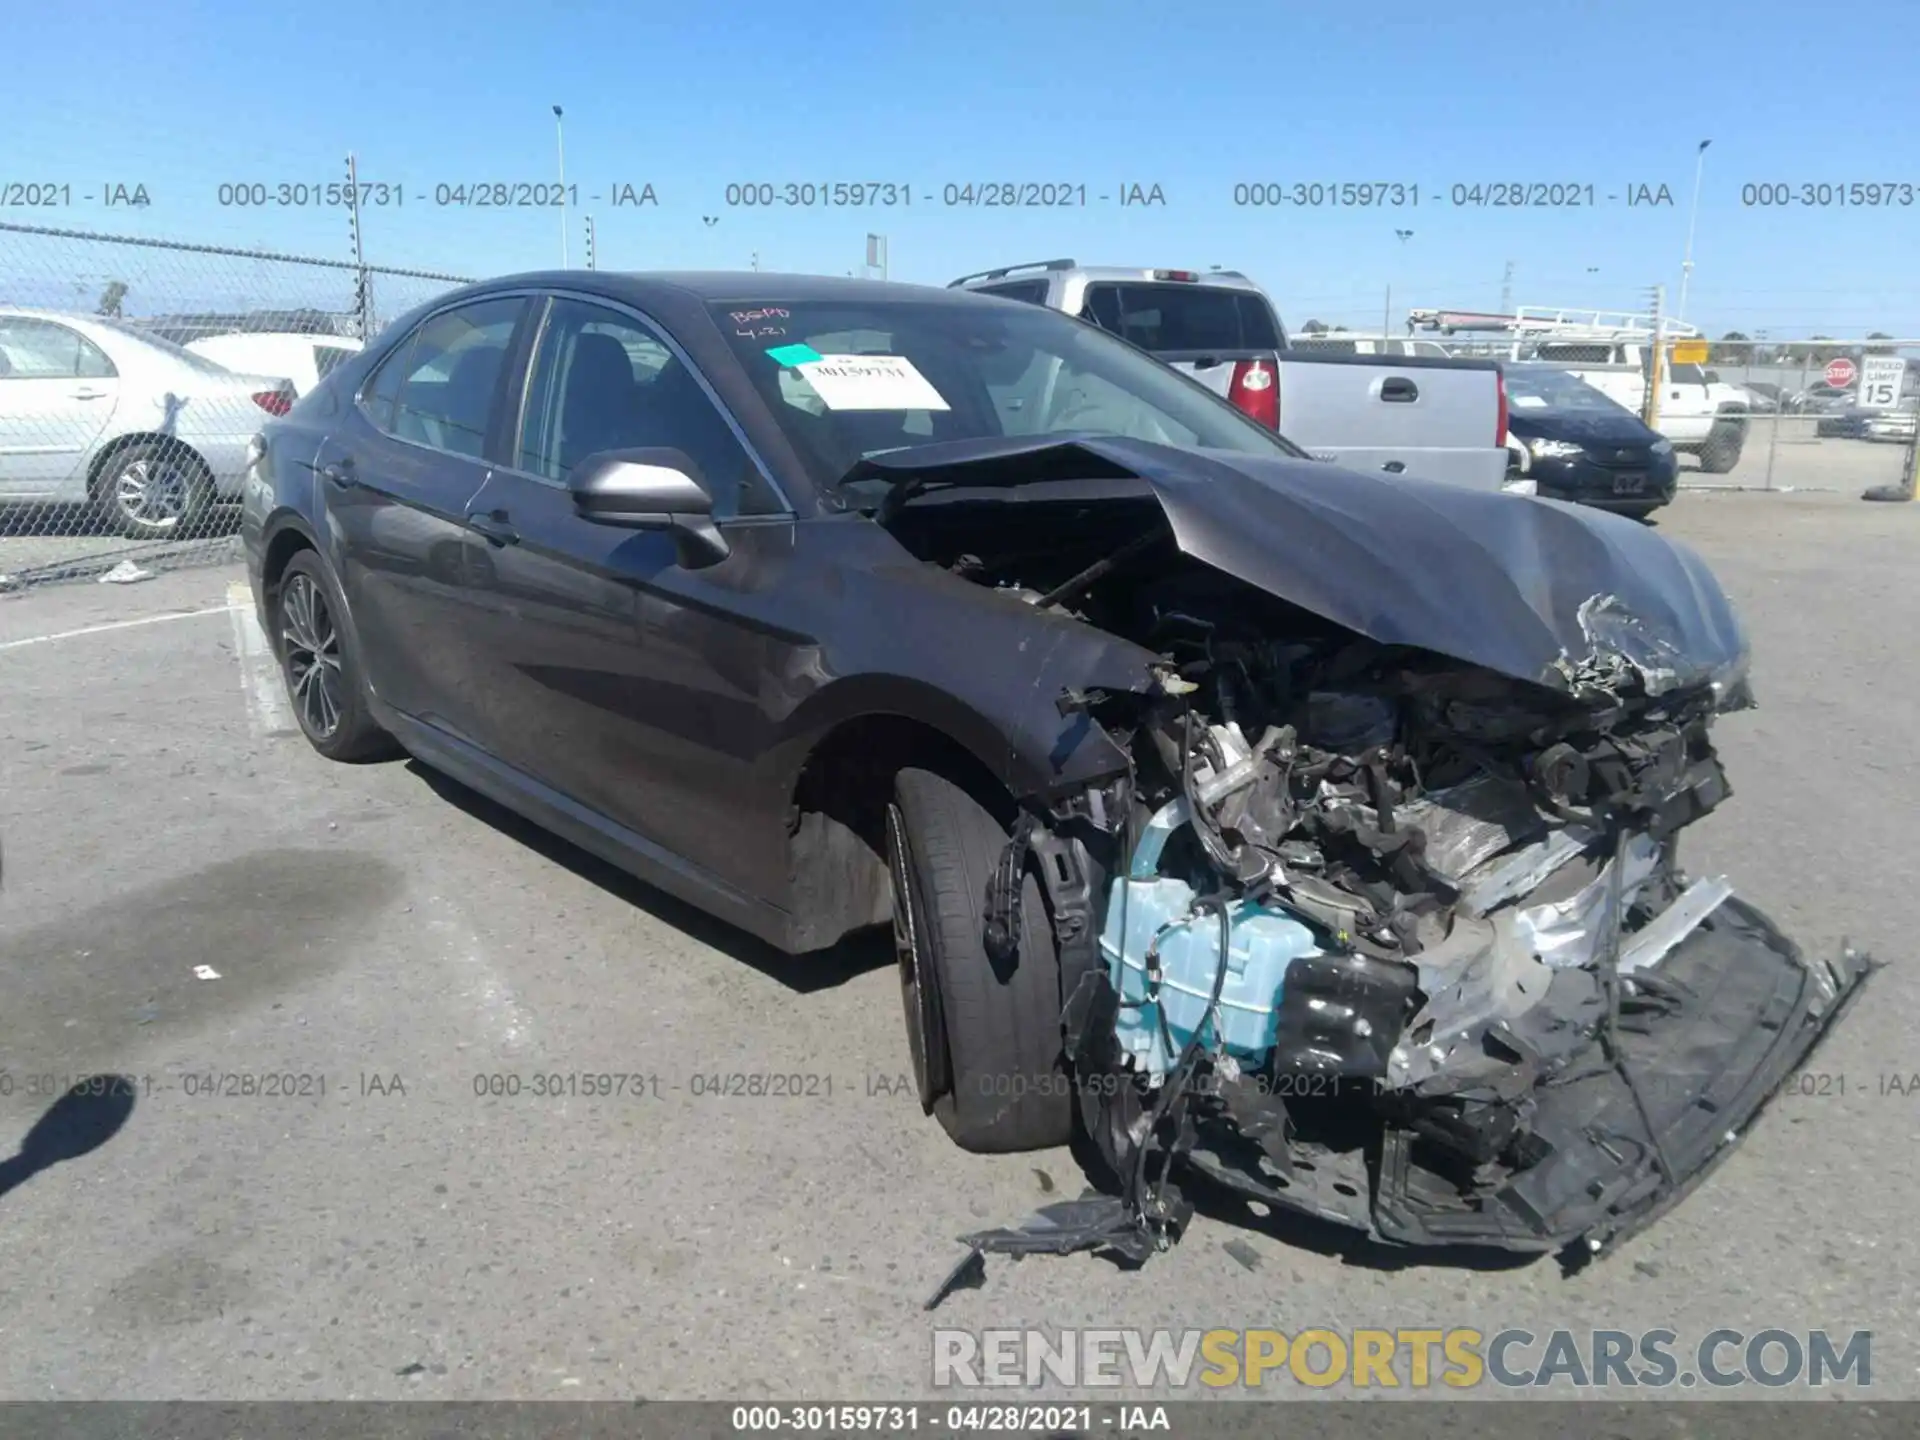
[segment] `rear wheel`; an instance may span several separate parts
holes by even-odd
[[[1701,469],[1706,474],[1726,474],[1733,470],[1739,461],[1744,444],[1745,428],[1738,425],[1716,424],[1698,452]]]
[[[894,929],[910,1048],[923,1103],[958,1145],[976,1153],[1025,1151],[1066,1144],[1071,1134],[1071,1097],[1062,1053],[1059,963],[1041,885],[1030,870],[1022,878],[1021,928],[1015,954],[1002,962],[989,955],[984,938],[987,884],[1006,847],[1009,830],[959,785],[930,771],[901,770],[887,818],[889,864],[894,890]]]
[[[340,619],[344,611],[337,588],[316,552],[304,549],[289,561],[275,593],[273,607],[274,645],[297,721],[313,748],[328,758],[346,762],[383,758],[396,753],[398,746],[371,716],[365,683],[351,639]]]

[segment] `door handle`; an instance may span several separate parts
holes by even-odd
[[[79,400],[94,400],[106,397],[108,391],[93,389],[85,389],[71,392],[71,398]]]
[[[1404,462],[1397,460],[1393,460],[1384,463],[1381,468],[1386,472],[1396,474],[1404,473],[1406,467]]]
[[[466,519],[467,527],[483,536],[493,545],[504,546],[518,543],[521,537],[511,523],[505,511],[494,511],[489,513],[469,514]]]
[[[1418,400],[1418,390],[1411,380],[1396,376],[1387,378],[1382,384],[1380,398],[1383,402],[1394,403],[1409,403]]]
[[[322,479],[340,488],[354,488],[359,486],[355,464],[351,456],[343,456],[337,461],[323,466],[307,461],[298,462],[304,467],[315,473]]]

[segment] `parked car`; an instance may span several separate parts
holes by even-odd
[[[1872,415],[1867,421],[1861,438],[1871,441],[1893,443],[1909,443],[1913,441],[1918,428],[1916,410],[1910,398],[1902,409],[1881,411]]]
[[[295,398],[291,381],[281,376],[240,374],[117,319],[0,306],[0,506],[26,503],[93,504],[131,538],[167,538],[193,532],[217,500],[237,498],[245,472],[249,442],[264,420],[286,413]]]
[[[1259,286],[1239,272],[1080,266],[1070,259],[991,270],[956,280],[949,286],[1046,306],[1091,321],[1200,382],[1317,457],[1351,468],[1407,473],[1487,489],[1499,489],[1506,477],[1505,414],[1497,367],[1490,362],[1409,354],[1392,357],[1319,348],[1299,348],[1288,337],[1270,300]]]
[[[292,381],[297,395],[307,394],[333,368],[362,348],[362,341],[349,337],[321,334],[265,332],[240,332],[200,338],[187,342],[185,348],[236,372],[285,375]]]
[[[1747,396],[1741,388],[1708,379],[1703,366],[1680,362],[1666,367],[1656,417],[1658,432],[1670,441],[1677,452],[1696,456],[1703,473],[1729,474],[1739,462],[1749,429]],[[1651,346],[1633,341],[1608,342],[1548,341],[1534,347],[1530,360],[1554,364],[1597,389],[1634,414],[1644,413],[1651,362]]]
[[[1643,518],[1674,499],[1678,466],[1673,444],[1596,388],[1557,368],[1542,364],[1513,363],[1505,369],[1514,475],[1534,480],[1536,495],[1573,501]]]
[[[1758,414],[1778,414],[1783,409],[1783,390],[1779,385],[1768,382],[1741,380],[1737,386],[1746,396],[1749,413]]]
[[[1872,967],[1857,955],[1810,959],[1720,881],[1682,875],[1670,839],[1728,793],[1709,730],[1747,697],[1745,632],[1703,560],[1653,530],[1586,508],[1326,465],[1122,340],[1048,309],[952,290],[808,277],[544,272],[462,288],[407,316],[263,433],[241,518],[250,583],[303,730],[320,754],[346,761],[404,749],[562,836],[798,956],[891,923],[919,1101],[964,1148],[999,1152],[1062,1144],[1078,1122],[1112,1191],[1038,1235],[1024,1227],[973,1238],[984,1249],[1111,1247],[1145,1258],[1191,1214],[1177,1187],[1197,1171],[1259,1199],[1406,1242],[1598,1249],[1675,1203],[1800,1064]]]
[[[1853,403],[1856,394],[1851,386],[1836,386],[1820,381],[1792,394],[1789,399],[1789,410],[1799,414],[1822,414],[1837,413]]]

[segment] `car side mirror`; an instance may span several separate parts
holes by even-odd
[[[674,535],[679,563],[687,569],[703,568],[718,563],[730,554],[730,545],[712,520],[712,497],[702,483],[697,465],[683,452],[665,447],[603,451],[587,456],[575,466],[568,481],[577,514],[594,523],[637,530],[668,531]]]

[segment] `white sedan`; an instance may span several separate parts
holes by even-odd
[[[295,398],[294,385],[285,375],[240,374],[120,320],[0,305],[0,504],[92,505],[105,512],[125,535],[147,540],[192,534],[218,500],[238,500],[245,475],[249,442],[267,419],[287,413]]]

